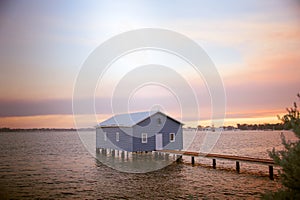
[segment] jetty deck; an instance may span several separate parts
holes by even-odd
[[[212,163],[214,170],[216,167],[216,159],[222,159],[234,161],[236,162],[236,170],[238,174],[240,171],[240,162],[244,162],[260,164],[269,166],[269,179],[274,180],[273,166],[275,165],[274,161],[270,159],[255,158],[243,156],[228,155],[218,154],[213,154],[211,153],[207,154],[199,152],[186,151],[168,150],[158,150],[157,152],[165,153],[170,154],[178,155],[180,156],[179,160],[180,159],[184,156],[190,156],[192,165],[196,164],[195,163],[195,157],[199,157],[212,158]]]

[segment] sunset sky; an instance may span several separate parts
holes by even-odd
[[[278,123],[277,116],[285,113],[285,108],[292,105],[300,88],[300,2],[296,0],[283,0],[263,1],[259,0],[231,1],[173,1],[143,1],[59,1],[5,0],[0,2],[0,127],[23,128],[30,128],[34,127],[65,128],[75,127],[72,109],[72,100],[74,84],[82,66],[88,57],[100,44],[114,36],[132,30],[143,28],[158,28],[171,30],[184,35],[198,43],[205,51],[214,63],[222,79],[226,96],[226,114],[225,125],[235,125],[239,123]],[[128,102],[128,110],[133,112],[146,110],[157,106],[164,111],[181,120],[188,126],[205,125],[210,124],[210,97],[203,78],[197,76],[187,64],[165,53],[150,51],[134,53],[115,62],[95,90],[96,106],[96,115],[99,121],[113,115],[110,105],[112,92],[123,77],[139,66],[152,63],[165,65],[174,70],[195,89],[195,94],[199,100],[200,117],[190,116],[180,116],[180,109],[175,97],[165,88],[158,85],[148,85],[136,89],[130,96],[121,97]],[[161,74],[162,77],[181,88],[178,79],[167,78],[169,74]],[[81,127],[92,127],[97,122],[87,120]],[[186,111],[195,107],[185,107]],[[85,118],[89,113],[78,117]]]

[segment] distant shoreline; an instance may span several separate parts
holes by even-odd
[[[25,128],[8,128],[4,127],[6,128],[0,128],[0,132],[24,132],[41,131],[48,131],[46,132],[53,131],[62,131],[60,132],[67,131],[93,131],[96,129],[94,128],[82,128],[78,129],[72,128],[27,128],[29,129]]]
[[[190,127],[185,127],[182,129],[187,130],[210,131],[214,130],[223,131],[241,131],[262,130],[266,131],[277,130],[289,130],[290,127],[284,127],[286,126],[282,123],[278,123],[274,124],[266,123],[264,124],[237,124],[237,126],[226,126],[218,127],[210,126],[206,126]],[[91,131],[95,131],[96,128],[78,128],[80,129],[72,128],[14,128],[2,127],[1,129],[0,127],[0,132],[14,132],[43,131]]]

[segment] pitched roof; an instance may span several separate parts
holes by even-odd
[[[120,126],[131,127],[135,125],[149,117],[157,113],[160,113],[166,116],[168,116],[164,114],[159,111],[150,111],[148,112],[143,112],[129,113],[116,115],[98,124],[98,127],[111,126]],[[177,122],[182,124],[182,123],[170,117],[168,118],[170,118]]]

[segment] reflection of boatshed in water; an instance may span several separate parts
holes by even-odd
[[[153,111],[149,112],[143,112],[124,114],[116,115],[100,123],[96,129],[96,149],[114,149],[127,151],[131,152],[160,150],[164,149],[175,150],[181,150],[183,147],[182,123],[159,111]]]

